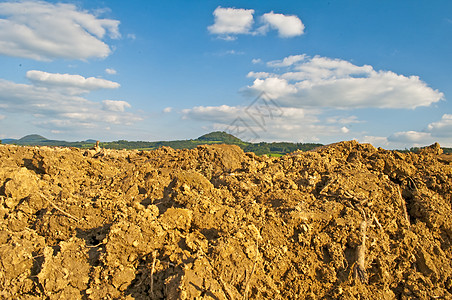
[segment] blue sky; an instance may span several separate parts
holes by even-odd
[[[92,138],[107,141],[122,139],[151,141],[195,138],[210,131],[221,130],[234,134],[247,141],[279,141],[328,143],[354,139],[387,148],[402,148],[429,144],[436,141],[445,146],[452,146],[451,72],[452,68],[452,2],[447,0],[429,1],[97,1],[0,1],[0,138],[18,138],[35,132],[48,138],[74,141]]]

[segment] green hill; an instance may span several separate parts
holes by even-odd
[[[27,144],[36,143],[40,143],[48,141],[48,139],[39,135],[35,134],[31,134],[33,135],[27,135],[16,141],[17,144]]]
[[[213,132],[203,135],[196,140],[200,141],[217,142],[221,142],[227,144],[244,144],[244,142],[238,138],[232,135],[225,132],[218,131],[214,132]]]
[[[298,150],[308,151],[323,144],[299,143],[268,143],[264,142],[258,143],[252,143],[246,142],[228,133],[220,131],[216,131],[201,136],[196,139],[185,140],[163,141],[150,142],[146,141],[131,141],[121,140],[110,142],[101,142],[100,145],[103,148],[116,149],[127,149],[150,150],[158,149],[163,146],[167,146],[176,149],[193,149],[200,145],[211,144],[231,144],[239,146],[246,152],[253,152],[259,155],[267,154],[277,156],[283,155]],[[11,144],[36,146],[59,146],[70,147],[89,148],[95,145],[95,140],[92,139],[80,142],[71,142],[55,140],[51,140],[36,134],[32,134],[19,139],[10,139],[4,140],[4,144]]]

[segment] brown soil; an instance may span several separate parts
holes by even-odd
[[[452,163],[440,155],[439,145],[435,144],[418,154],[383,150],[351,141],[339,143],[310,152],[296,152],[280,158],[257,157],[234,146],[201,146],[192,150],[174,150],[166,147],[155,151],[137,151],[83,150],[72,148],[24,147],[0,145],[0,298],[53,299],[369,299],[452,299]]]

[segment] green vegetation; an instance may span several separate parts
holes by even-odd
[[[261,155],[265,154],[272,155],[276,155],[280,156],[298,150],[306,151],[323,145],[322,144],[306,143],[289,143],[285,142],[279,143],[268,143],[264,142],[258,143],[251,143],[245,142],[225,132],[216,131],[202,136],[194,140],[158,141],[160,142],[131,142],[123,140],[114,142],[100,143],[101,147],[113,149],[130,149],[153,150],[163,146],[167,146],[176,149],[193,149],[200,145],[209,144],[227,144],[236,145],[242,148],[246,152],[253,152],[257,155]]]
[[[277,157],[299,150],[304,151],[308,151],[323,145],[316,143],[300,143],[278,142],[266,143],[268,142],[253,143],[245,142],[234,136],[225,132],[216,131],[204,135],[196,139],[185,140],[165,141],[150,142],[146,141],[133,141],[121,140],[110,142],[101,142],[100,145],[103,148],[114,149],[123,149],[154,150],[164,146],[170,147],[174,149],[193,149],[200,145],[211,144],[226,144],[237,145],[246,152],[253,152],[257,155],[268,155],[273,157]],[[4,144],[51,146],[86,148],[90,148],[94,146],[97,141],[92,139],[78,142],[70,142],[55,140],[50,140],[38,135],[28,135],[20,139],[3,139]],[[399,150],[402,152],[419,152],[420,147],[413,147],[409,149]],[[442,148],[445,153],[452,153],[452,148]]]
[[[447,154],[451,154],[452,152],[452,148],[444,148],[443,146],[442,150],[443,148],[443,153]]]
[[[236,145],[243,144],[247,144],[235,136],[234,136],[225,132],[215,131],[217,132],[213,132],[203,135],[196,140],[200,141],[217,142],[221,142],[227,144],[238,144]]]
[[[404,153],[412,152],[415,153],[419,153],[421,149],[426,148],[424,147],[411,147],[410,149],[398,150],[397,151]],[[452,152],[452,148],[441,147],[441,150],[442,148],[444,154],[451,154]],[[427,145],[426,147],[428,147]]]
[[[206,134],[196,139],[185,140],[165,141],[150,142],[146,141],[131,141],[121,140],[110,142],[101,142],[100,145],[102,148],[115,149],[124,149],[153,150],[165,146],[175,149],[193,149],[200,145],[211,144],[230,144],[239,146],[246,152],[253,152],[259,155],[267,154],[273,156],[280,156],[298,150],[307,151],[322,145],[323,144],[301,143],[268,143],[264,142],[258,143],[253,143],[245,142],[234,136],[225,132],[216,131]],[[78,142],[70,142],[47,139],[39,135],[29,135],[19,139],[9,139],[4,143],[11,144],[36,146],[58,146],[67,147],[90,148],[95,145],[96,140],[89,140]]]
[[[270,154],[278,154],[282,155],[293,152],[298,150],[305,151],[311,150],[318,147],[322,146],[322,144],[314,143],[299,143],[277,142],[268,143],[264,142],[259,143],[254,144],[250,143],[246,145],[246,146],[242,148],[245,152],[253,152],[257,155]]]

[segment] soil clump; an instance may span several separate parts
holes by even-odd
[[[400,153],[349,140],[308,152],[295,152],[279,158],[271,158],[243,152],[239,147],[224,145],[200,146],[191,150],[176,150],[166,147],[151,151],[32,147],[0,145],[0,299],[340,299],[452,299],[452,163],[442,155],[438,144],[422,149],[420,153]]]

